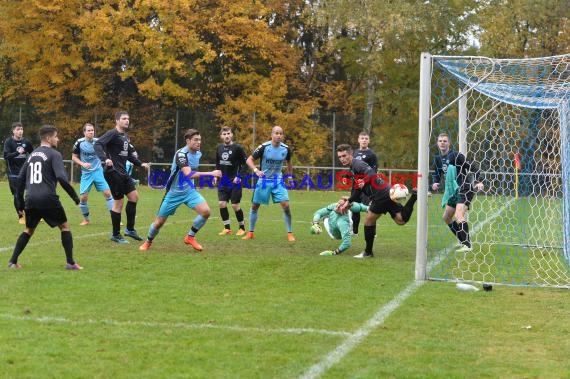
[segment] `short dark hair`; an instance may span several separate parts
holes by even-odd
[[[88,122],[86,122],[83,126],[83,131],[85,131],[87,126],[89,126],[89,125],[93,127],[95,130],[95,127],[92,123]]]
[[[115,113],[115,121],[118,121],[123,115],[127,115],[128,117],[128,112],[126,111],[119,111]]]
[[[200,132],[198,130],[194,129],[189,129],[185,132],[184,137],[185,140],[191,139],[193,136],[197,135],[200,135]]]
[[[220,135],[224,132],[232,132],[233,134],[232,128],[227,126],[223,127],[222,127],[220,131]]]
[[[346,151],[350,153],[352,153],[352,147],[348,144],[340,144],[339,146],[338,144],[336,151],[339,152]]]
[[[45,140],[47,138],[52,136],[58,132],[56,131],[58,131],[56,127],[52,125],[42,125],[39,130],[39,135],[41,140]]]
[[[11,126],[12,130],[12,132],[15,128],[19,127],[23,127],[22,123],[20,122],[13,122]]]
[[[359,137],[362,136],[369,136],[369,133],[365,131],[363,131],[359,133]]]

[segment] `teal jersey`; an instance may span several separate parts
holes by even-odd
[[[75,143],[73,147],[73,154],[78,155],[80,160],[90,164],[91,168],[87,169],[81,166],[81,170],[85,172],[92,172],[102,169],[101,161],[95,152],[94,145],[98,138],[94,138],[90,141],[83,137],[78,139]]]
[[[338,249],[339,253],[347,249],[351,246],[351,236],[350,231],[352,230],[351,219],[351,213],[358,212],[367,212],[369,206],[356,202],[351,205],[350,212],[344,214],[335,213],[336,203],[332,203],[327,206],[316,211],[313,216],[313,222],[318,222],[322,219],[327,218],[329,227],[327,230],[332,238],[342,240],[341,244]]]
[[[260,168],[266,177],[271,179],[274,178],[278,179],[282,177],[282,171],[284,162],[287,162],[291,160],[291,150],[286,144],[282,143],[276,147],[272,145],[271,141],[267,141],[256,148],[252,154],[253,159],[260,159]]]

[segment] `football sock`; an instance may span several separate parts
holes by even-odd
[[[402,216],[403,220],[407,223],[409,220],[413,212],[413,208],[415,203],[417,200],[417,195],[413,192],[412,194],[404,206],[402,212]]]
[[[244,218],[244,214],[242,209],[241,208],[236,211],[235,212],[236,218],[240,227],[240,229],[244,229],[245,227]]]
[[[111,211],[113,207],[114,203],[114,200],[112,196],[108,196],[110,197],[106,198],[106,205],[109,211]]]
[[[136,202],[128,201],[125,208],[127,220],[127,229],[130,230],[134,230],[135,221],[136,213],[136,208],[137,204]]]
[[[358,231],[361,217],[359,212],[356,212],[352,213],[352,228],[353,234],[358,234]]]
[[[72,265],[76,263],[74,262],[73,257],[73,241],[71,231],[62,231],[61,234],[61,241],[65,252],[67,263]]]
[[[79,206],[83,216],[85,220],[89,220],[89,208],[87,202],[80,202]]]
[[[284,218],[287,230],[288,233],[292,232],[292,219],[291,212],[289,207],[288,206],[285,210],[284,208]]]
[[[189,232],[188,231],[188,235],[193,236],[195,236],[198,231],[204,226],[207,220],[207,218],[206,218],[201,215],[197,215],[193,222],[193,224]]]
[[[255,228],[255,225],[257,221],[258,215],[258,210],[256,210],[250,209],[249,224],[250,225],[249,230],[253,232]]]
[[[458,231],[457,236],[459,240],[462,244],[466,246],[471,247],[471,243],[469,234],[469,230],[467,222],[463,221],[463,222],[458,223],[459,228]]]
[[[19,237],[14,248],[12,258],[11,256],[10,263],[17,263],[19,255],[20,255],[26,246],[29,241],[31,237],[32,236],[24,232],[22,232]]]
[[[155,223],[151,223],[148,233],[147,238],[150,241],[152,241],[156,236],[159,233],[159,229],[156,228],[154,224]]]
[[[110,213],[112,221],[112,230],[113,236],[118,236],[120,233],[121,213],[115,212],[111,210]]]
[[[457,233],[460,227],[459,227],[458,223],[455,220],[451,222],[453,223],[448,224],[448,226],[452,233],[457,237]]]
[[[220,208],[220,213],[224,226],[226,229],[230,229],[229,211],[228,211],[227,207],[223,208]]]
[[[376,233],[376,225],[368,226],[364,225],[364,235],[366,244],[365,251],[368,253],[372,253],[373,246],[374,242],[374,238]]]

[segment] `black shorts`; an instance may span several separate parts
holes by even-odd
[[[473,190],[461,191],[457,193],[448,200],[447,205],[455,209],[457,204],[463,204],[469,209],[472,201],[474,197],[475,193]]]
[[[111,170],[106,170],[104,174],[105,179],[109,185],[112,195],[115,200],[123,199],[125,195],[135,190],[135,185],[132,178],[126,174],[122,174],[112,168]]]
[[[241,185],[235,185],[231,186],[218,186],[218,201],[226,201],[231,200],[231,204],[240,204],[242,197],[242,189]]]
[[[38,209],[38,208],[25,208],[26,223],[26,227],[34,229],[36,228],[42,218],[52,228],[60,225],[68,221],[66,215],[64,208],[61,205],[53,208]]]
[[[369,207],[369,211],[376,214],[384,214],[389,213],[392,218],[394,219],[397,213],[402,212],[403,208],[403,205],[390,199],[391,198],[386,198],[381,200],[373,200]]]

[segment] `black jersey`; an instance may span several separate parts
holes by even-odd
[[[216,169],[221,171],[223,176],[231,181],[237,176],[244,177],[247,173],[247,167],[246,162],[247,156],[242,146],[235,143],[229,145],[221,144],[217,145],[216,158]]]
[[[391,198],[388,184],[383,179],[376,175],[378,173],[362,160],[353,159],[350,170],[352,176],[353,186],[350,198],[348,199],[352,202],[360,201],[361,197],[359,197],[363,194],[373,201],[380,201]],[[363,178],[366,182],[362,188],[359,188],[357,181]]]
[[[4,150],[3,155],[6,163],[7,171],[8,176],[16,178],[19,174],[22,167],[26,161],[27,157],[33,150],[32,144],[27,140],[23,138],[21,140],[17,140],[11,137],[5,141],[4,146]],[[23,149],[23,152],[18,152],[19,148]]]
[[[362,160],[366,163],[376,172],[378,167],[378,161],[377,156],[373,150],[369,149],[361,150],[362,149],[357,149],[354,153],[354,159]]]
[[[447,154],[443,155],[439,154],[435,156],[433,163],[433,183],[441,183],[447,171],[448,165],[454,165],[457,169],[456,181],[463,192],[471,189],[471,183],[468,179],[468,175],[471,171],[475,176],[475,180],[479,182],[483,181],[480,175],[478,166],[473,162],[469,162],[462,153],[451,150]]]
[[[61,203],[56,192],[56,187],[58,182],[75,202],[79,204],[79,199],[73,187],[69,184],[63,162],[62,155],[56,150],[50,147],[44,146],[40,146],[32,152],[26,161],[19,175],[20,189],[21,191],[25,185],[25,208],[43,209],[60,207]]]
[[[105,166],[104,161],[109,158],[113,163],[113,169],[123,175],[128,175],[126,167],[126,162],[129,161],[137,166],[141,166],[142,164],[134,147],[130,142],[127,133],[121,133],[115,128],[102,135],[95,143],[95,151],[102,163],[105,170],[111,169],[107,166]]]

